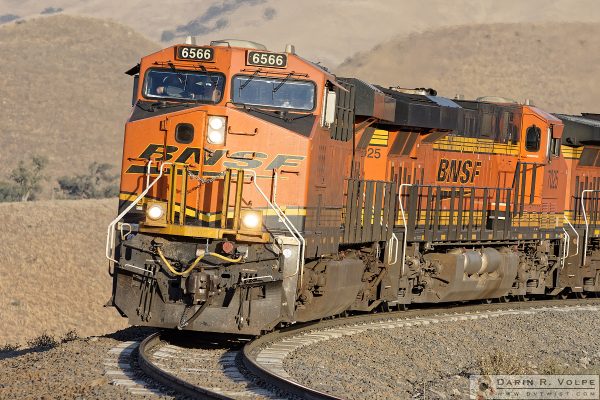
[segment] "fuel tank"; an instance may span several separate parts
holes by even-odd
[[[519,263],[519,255],[508,248],[483,248],[475,250],[453,250],[447,253],[429,253],[424,255],[425,264],[422,277],[422,291],[415,293],[414,302],[438,302],[459,301],[496,298],[506,295],[511,288],[516,277]]]

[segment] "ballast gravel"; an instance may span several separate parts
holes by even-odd
[[[600,374],[600,312],[588,310],[554,311],[540,311],[532,315],[508,315],[485,319],[461,321],[446,321],[430,325],[375,330],[323,341],[296,350],[285,359],[284,368],[295,380],[310,387],[348,399],[469,399],[469,375],[477,374]]]
[[[169,392],[160,388],[149,396],[134,395],[123,385],[111,384],[112,379],[106,372],[105,361],[110,350],[128,341],[138,341],[148,336],[153,330],[135,328],[129,328],[110,335],[77,339],[49,348],[40,347],[19,349],[15,351],[0,349],[0,399],[125,399],[132,398],[173,399]],[[138,371],[133,373],[141,379],[147,379]]]

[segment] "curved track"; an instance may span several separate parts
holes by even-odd
[[[203,358],[205,368],[179,368],[188,371],[187,377],[183,377],[182,373],[163,365],[169,359],[191,365],[194,360],[191,349],[162,343],[160,333],[153,334],[141,343],[139,351],[139,363],[142,370],[152,378],[180,393],[196,398],[237,399],[273,399],[290,397],[309,399],[340,399],[335,396],[305,386],[295,381],[283,368],[285,358],[298,348],[325,340],[352,335],[370,330],[426,325],[450,321],[467,320],[522,314],[534,315],[543,311],[559,309],[565,311],[588,309],[596,311],[600,310],[600,299],[579,300],[550,300],[530,302],[466,305],[447,307],[425,308],[416,310],[375,314],[335,319],[296,326],[270,333],[245,344],[241,341],[228,347],[211,369]],[[190,380],[189,372],[200,374]],[[216,369],[224,375],[215,378]],[[232,387],[225,379],[229,379],[237,385]]]

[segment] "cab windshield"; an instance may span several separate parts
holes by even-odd
[[[309,111],[314,109],[315,95],[315,84],[310,81],[295,80],[283,78],[263,77],[239,75],[233,78],[232,87],[233,102],[250,105],[302,110]]]
[[[222,97],[225,81],[225,76],[219,73],[165,70],[149,70],[145,77],[144,88],[144,96],[148,98],[198,101],[212,103],[218,103]]]

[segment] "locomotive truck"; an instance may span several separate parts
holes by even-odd
[[[600,115],[554,115],[534,106],[496,97],[465,100],[442,98],[433,90],[378,86],[355,78],[338,77],[325,68],[299,56],[292,45],[277,53],[251,41],[222,40],[199,46],[192,40],[148,55],[126,73],[133,77],[132,110],[125,127],[118,214],[108,227],[106,253],[114,286],[110,303],[132,324],[200,331],[256,335],[283,325],[342,314],[403,307],[412,303],[428,303],[594,294],[599,291]]]

